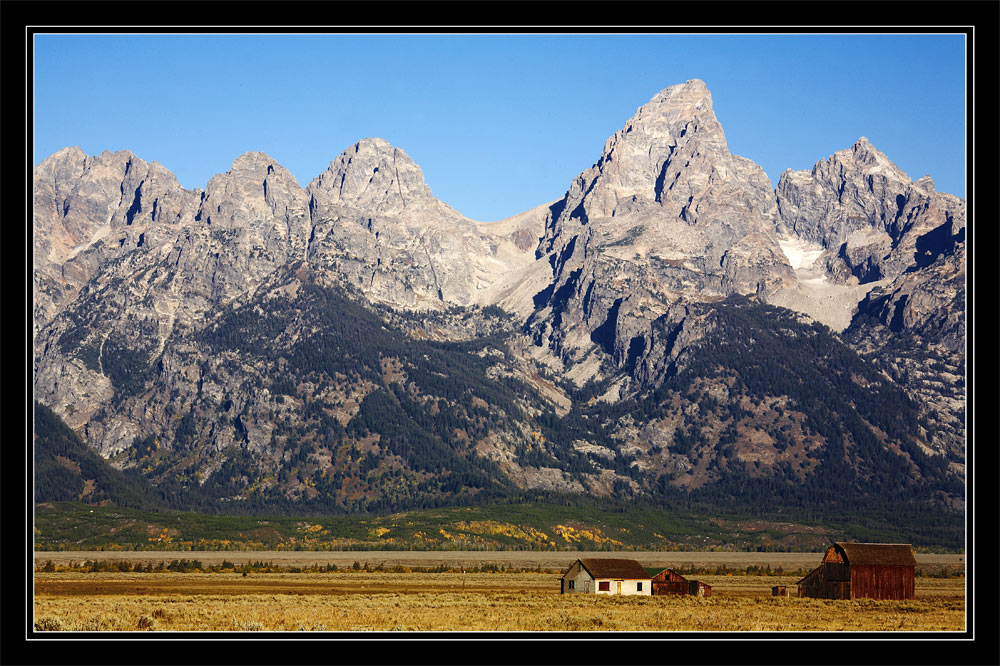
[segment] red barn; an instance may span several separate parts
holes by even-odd
[[[853,599],[864,598],[890,600],[914,599],[915,557],[909,544],[848,543],[836,542],[828,548],[820,566],[798,582],[799,596],[835,599]]]

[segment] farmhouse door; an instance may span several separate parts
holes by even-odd
[[[622,581],[618,580],[620,581],[616,581],[617,589],[617,594],[621,596],[622,582]]]

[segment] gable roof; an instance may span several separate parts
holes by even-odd
[[[644,568],[651,576],[655,580],[658,576],[662,581],[675,582],[687,582],[686,578],[677,572],[670,568],[648,568]]]
[[[587,558],[578,560],[585,569],[595,578],[643,579],[643,580],[652,578],[638,561],[627,559],[599,558]]]
[[[847,564],[866,565],[891,565],[916,566],[916,561],[910,544],[889,544],[867,543],[835,542],[834,546],[844,554]]]
[[[821,569],[823,568],[823,564],[819,566],[804,576],[803,578],[796,582],[796,585],[800,585],[811,579],[817,579],[821,578]]]

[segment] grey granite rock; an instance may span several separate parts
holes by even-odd
[[[619,323],[607,317],[617,303],[635,303],[628,307],[648,326],[678,302],[719,299],[733,293],[764,295],[795,279],[777,241],[777,206],[766,173],[750,161],[731,153],[713,110],[711,95],[701,80],[691,80],[658,93],[608,140],[598,161],[573,182],[564,199],[553,207],[541,248],[552,265],[552,288],[540,297],[535,336],[540,345],[547,345],[560,361],[574,363],[589,355],[598,338],[610,336],[618,342],[637,338],[637,324],[619,329]]]

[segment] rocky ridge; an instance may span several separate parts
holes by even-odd
[[[611,354],[619,365],[632,366],[652,351],[651,326],[658,319],[682,325],[686,303],[720,299],[734,293],[766,296],[795,279],[777,241],[777,207],[766,173],[750,161],[729,152],[722,129],[713,112],[711,95],[702,81],[695,80],[665,89],[637,111],[624,128],[609,139],[598,162],[574,181],[563,200],[554,204],[541,247],[552,267],[552,289],[540,299],[532,324],[535,341],[553,353],[544,359],[580,384],[597,373],[601,351]]]
[[[702,308],[735,295],[792,309],[833,328],[920,404],[926,451],[959,456],[964,439],[964,201],[936,190],[929,176],[913,181],[864,138],[806,171],[784,173],[775,190],[759,166],[729,151],[705,83],[693,80],[658,93],[608,140],[597,162],[573,181],[563,197],[496,224],[471,221],[433,196],[418,166],[401,150],[380,139],[365,139],[347,149],[305,188],[264,152],[246,153],[202,190],[183,190],[169,171],[124,151],[91,157],[67,147],[36,166],[34,176],[35,394],[105,456],[121,456],[145,436],[175,440],[177,419],[204,404],[240,416],[197,426],[211,450],[198,472],[201,483],[221,467],[228,446],[239,445],[280,467],[283,453],[275,447],[276,419],[295,417],[285,398],[264,386],[280,367],[235,351],[207,354],[198,338],[233,314],[300,306],[307,285],[345,286],[412,334],[443,340],[466,340],[502,332],[512,361],[494,366],[492,376],[518,377],[540,396],[530,409],[570,410],[570,393],[592,386],[609,405],[650,392],[685,368],[699,344],[713,334],[713,318]],[[555,468],[518,464],[519,439],[533,427],[527,420],[476,445],[527,486],[586,489]],[[335,400],[358,409],[375,384],[338,378],[340,387],[308,389],[304,400]],[[308,317],[292,318],[275,339],[274,354],[286,354],[316,332]],[[500,324],[482,313],[498,306],[514,317]],[[641,438],[654,453],[662,436],[649,428]],[[622,470],[591,487],[613,492]],[[899,350],[912,343],[927,353],[907,355]],[[669,463],[693,469],[684,454]],[[727,399],[721,383],[710,389]]]

